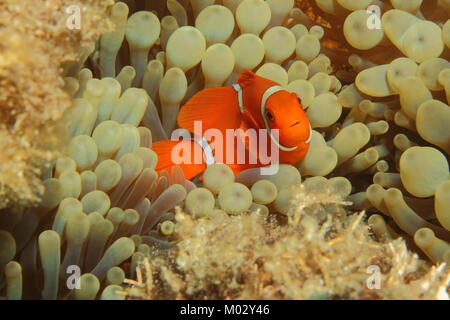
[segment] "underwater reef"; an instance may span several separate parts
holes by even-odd
[[[130,0],[124,1],[54,0],[26,2],[7,0],[0,2],[0,172],[0,298],[13,299],[449,299],[450,287],[450,106],[450,2],[446,0],[307,0]],[[175,128],[179,110],[193,95],[206,88],[232,85],[243,70],[250,70],[297,94],[313,128],[309,151],[304,159],[294,165],[282,164],[275,175],[263,176],[257,168],[235,174],[223,163],[208,166],[201,180],[188,180],[180,167],[157,173],[158,157],[151,147],[154,142],[168,139]],[[80,8],[81,29],[67,28],[68,6]]]
[[[72,1],[64,0],[34,1],[25,5],[24,2],[8,0],[0,2],[0,35],[2,42],[0,49],[0,81],[1,85],[0,98],[0,147],[2,151],[0,157],[0,208],[20,205],[25,206],[36,205],[44,191],[40,176],[43,167],[56,158],[58,151],[63,143],[63,132],[59,132],[54,123],[72,103],[65,90],[60,68],[62,64],[73,65],[81,57],[80,47],[93,47],[98,36],[113,27],[104,17],[107,9],[113,2],[105,1]],[[66,25],[67,14],[65,8],[71,5],[82,5],[84,18],[81,30],[69,30]]]

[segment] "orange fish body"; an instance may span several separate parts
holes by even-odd
[[[311,137],[311,128],[306,115],[296,94],[287,91],[280,87],[278,83],[258,76],[250,71],[244,71],[232,87],[225,87],[209,88],[201,91],[194,96],[182,107],[178,116],[178,126],[195,135],[193,139],[180,141],[168,140],[155,142],[152,147],[158,156],[158,164],[155,171],[170,170],[175,165],[180,166],[188,180],[203,172],[210,163],[217,162],[224,163],[230,166],[236,174],[243,170],[256,167],[262,167],[268,165],[267,160],[276,156],[276,163],[294,164],[304,158],[308,150]],[[175,148],[183,151],[183,163],[174,161]],[[217,135],[209,135],[211,130]],[[204,156],[199,158],[199,154]]]

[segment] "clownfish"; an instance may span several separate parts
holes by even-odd
[[[262,159],[260,150],[261,146],[269,148],[268,156],[277,155],[276,163],[294,164],[303,159],[307,153],[310,143],[312,131],[309,121],[302,107],[301,101],[295,93],[288,92],[276,82],[259,76],[250,71],[244,71],[233,86],[209,88],[202,90],[195,95],[181,107],[177,120],[178,126],[187,132],[195,134],[193,138],[180,140],[174,139],[172,133],[172,140],[157,141],[151,147],[158,157],[158,162],[155,170],[159,172],[166,170],[170,172],[172,167],[176,165],[180,167],[188,180],[206,171],[207,166],[216,162],[225,163],[237,174],[244,170],[256,167],[263,167],[267,165]],[[231,136],[231,132],[248,132],[249,128],[262,134],[252,135],[260,141],[250,141],[249,135],[236,134]],[[215,129],[215,134],[219,133],[225,138],[221,139],[207,134],[209,129]],[[181,153],[185,161],[181,162],[175,159]],[[245,147],[239,149],[239,143]],[[202,155],[196,159],[194,155]]]

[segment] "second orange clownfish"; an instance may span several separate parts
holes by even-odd
[[[256,75],[250,71],[244,71],[233,86],[204,89],[192,97],[181,109],[178,116],[178,126],[194,135],[193,139],[173,140],[166,140],[155,142],[152,147],[158,156],[157,172],[164,170],[170,171],[173,166],[180,166],[186,178],[190,179],[202,173],[211,163],[218,162],[227,164],[236,174],[246,169],[268,166],[267,159],[271,159],[271,164],[283,163],[290,164],[296,163],[304,158],[308,150],[312,132],[310,124],[299,99],[295,93],[288,92],[273,81]],[[251,128],[257,135],[239,134],[230,135],[233,132],[249,132]],[[262,147],[266,147],[265,151],[267,158],[262,156]],[[215,135],[208,134],[208,129],[214,129]],[[223,139],[217,138],[217,133],[221,134]],[[256,137],[258,141],[250,141]],[[243,147],[239,149],[239,142]]]

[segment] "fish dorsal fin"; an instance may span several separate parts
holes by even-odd
[[[240,110],[236,91],[231,87],[218,87],[205,89],[195,95],[182,107],[178,116],[178,125],[182,128],[194,133],[194,121],[201,121],[202,127],[202,136],[205,130],[213,128],[221,130],[225,134],[225,129],[236,129],[240,127],[242,117]]]
[[[242,73],[239,77],[238,77],[236,81],[240,86],[242,88],[244,88],[252,84],[255,79],[256,75],[251,71],[247,70],[243,72]]]
[[[268,88],[278,85],[277,83],[273,81],[259,76],[248,70],[243,72],[239,78],[237,79],[237,83],[244,92],[242,99],[245,109],[249,111],[253,115],[254,119],[259,123],[259,127],[263,126],[262,120],[259,116],[260,112],[260,107],[262,100],[264,94]]]

